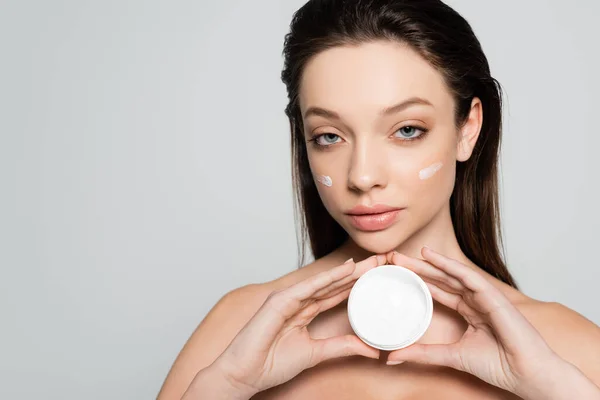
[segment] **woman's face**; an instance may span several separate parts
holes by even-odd
[[[310,167],[321,198],[327,210],[359,246],[374,253],[382,253],[395,249],[448,209],[449,201],[454,186],[456,161],[464,161],[469,157],[478,135],[481,121],[481,109],[477,99],[473,103],[469,120],[459,132],[455,126],[453,99],[441,75],[425,60],[407,46],[392,41],[378,41],[351,47],[336,47],[319,53],[306,65],[300,86],[300,104]],[[354,217],[352,209],[360,205],[366,206],[385,205],[400,211],[369,217]]]

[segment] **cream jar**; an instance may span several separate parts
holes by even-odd
[[[395,350],[406,347],[416,342],[427,330],[431,322],[433,309],[433,303],[430,291],[424,281],[412,271],[404,267],[396,265],[384,265],[369,270],[359,278],[352,288],[347,303],[348,317],[353,330],[358,337],[369,346],[382,350]]]

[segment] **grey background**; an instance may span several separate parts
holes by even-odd
[[[0,399],[154,399],[178,351],[203,317],[224,293],[245,284],[273,279],[295,269],[297,257],[289,163],[288,124],[284,116],[285,88],[279,79],[283,38],[293,13],[305,0],[226,1],[54,1],[2,0],[0,8]],[[596,234],[600,228],[597,131],[600,87],[598,49],[600,2],[580,0],[567,7],[563,1],[503,1],[456,0],[449,2],[471,22],[508,97],[502,163],[502,205],[509,266],[526,294],[544,300],[561,302],[600,324]]]

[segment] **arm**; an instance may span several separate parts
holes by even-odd
[[[190,385],[181,400],[194,400],[200,398],[214,400],[248,400],[258,392],[252,388],[244,387],[228,379],[226,374],[221,372],[217,365],[212,365],[198,372]]]
[[[577,399],[600,400],[600,388],[597,386],[580,370],[572,364],[557,356],[554,365],[548,365],[547,372],[538,382],[530,382],[523,392],[517,394],[524,399],[529,400],[566,400]]]

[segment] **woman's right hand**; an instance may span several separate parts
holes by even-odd
[[[304,370],[330,359],[345,356],[359,355],[377,359],[380,353],[378,349],[368,346],[355,335],[351,334],[323,339],[312,339],[306,327],[318,314],[339,304],[347,298],[356,280],[369,270],[386,263],[386,255],[375,255],[357,263],[351,259],[339,266],[312,276],[285,289],[272,292],[250,321],[245,325],[218,359],[213,363],[212,367],[218,368],[225,377],[237,387],[252,395],[290,380]]]

